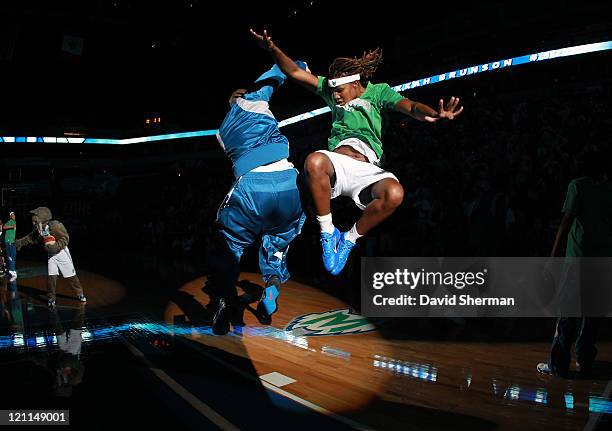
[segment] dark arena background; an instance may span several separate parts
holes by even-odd
[[[236,429],[485,430],[608,430],[612,428],[612,330],[609,317],[598,319],[597,355],[588,374],[572,363],[567,376],[540,373],[535,367],[550,360],[556,317],[452,317],[368,318],[361,315],[361,261],[370,257],[550,257],[570,181],[597,165],[609,183],[612,161],[612,5],[609,1],[505,2],[325,2],[321,1],[215,2],[200,0],[3,1],[0,7],[0,218],[4,226],[0,306],[1,426],[53,424],[79,430],[136,429],[151,430]],[[293,241],[287,260],[292,279],[283,284],[271,325],[261,317],[257,304],[264,288],[259,269],[258,242],[243,254],[237,288],[243,325],[235,324],[227,335],[215,335],[211,328],[215,306],[205,282],[218,236],[217,211],[235,181],[232,164],[213,136],[228,112],[228,96],[237,88],[246,88],[274,62],[248,32],[269,30],[276,44],[293,58],[306,60],[313,74],[326,75],[333,58],[359,56],[366,50],[382,47],[384,60],[371,82],[402,86],[401,95],[438,109],[438,100],[458,96],[465,111],[454,120],[429,124],[398,113],[389,115],[381,167],[397,176],[404,189],[404,201],[390,217],[359,240],[343,271],[335,277],[325,270],[321,259],[320,229],[303,174],[298,178],[306,219],[301,234]],[[48,305],[48,255],[41,243],[18,249],[15,275],[9,267],[10,212],[14,212],[17,240],[32,232],[31,209],[47,206],[70,234],[70,254],[88,301],[80,303],[66,278],[59,276],[55,306]],[[301,172],[308,154],[327,147],[332,115],[323,113],[280,125],[290,144],[290,160]],[[279,122],[321,108],[325,102],[288,79],[269,104]],[[333,224],[347,231],[362,213],[347,197],[332,200]]]

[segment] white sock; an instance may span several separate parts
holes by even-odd
[[[352,228],[348,231],[345,237],[348,241],[355,243],[359,238],[363,236],[364,235],[359,234],[356,227],[355,223]]]
[[[320,224],[321,230],[321,232],[323,232],[331,234],[333,233],[335,228],[332,221],[332,215],[330,212],[329,214],[322,216],[316,216],[317,220]]]

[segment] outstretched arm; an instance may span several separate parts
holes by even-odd
[[[17,250],[18,250],[23,247],[29,245],[34,244],[38,235],[38,232],[35,228],[32,232],[25,236],[16,240],[15,243]]]
[[[561,244],[563,240],[566,236],[572,225],[574,219],[573,215],[569,213],[565,213],[562,219],[560,224],[556,235],[551,253],[551,257],[559,256],[559,253],[561,248]]]
[[[396,111],[406,114],[420,121],[435,122],[441,119],[445,119],[452,120],[463,111],[463,107],[458,108],[459,104],[459,98],[451,97],[449,103],[445,106],[442,98],[439,103],[439,107],[438,111],[422,103],[413,101],[406,98],[396,103],[395,108]]]
[[[308,70],[304,70],[297,66],[294,61],[275,45],[265,29],[261,35],[250,29],[250,32],[257,41],[260,47],[269,52],[275,62],[286,75],[299,83],[311,91],[316,91],[318,83],[318,77],[314,75]]]

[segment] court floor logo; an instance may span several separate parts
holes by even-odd
[[[314,336],[343,335],[363,333],[374,331],[376,327],[370,323],[368,319],[360,315],[351,312],[347,307],[346,309],[332,310],[320,313],[313,313],[300,316],[295,318],[286,326],[285,330],[296,332],[303,336]]]

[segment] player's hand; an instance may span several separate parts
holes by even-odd
[[[255,38],[258,43],[258,45],[262,48],[267,51],[272,51],[275,47],[275,45],[268,33],[264,28],[263,33],[264,34],[260,34],[256,33],[253,29],[248,30],[250,31],[251,35]]]
[[[459,107],[459,97],[451,97],[447,105],[444,105],[444,100],[440,99],[439,103],[438,118],[452,120],[457,116],[463,111],[463,107]]]

